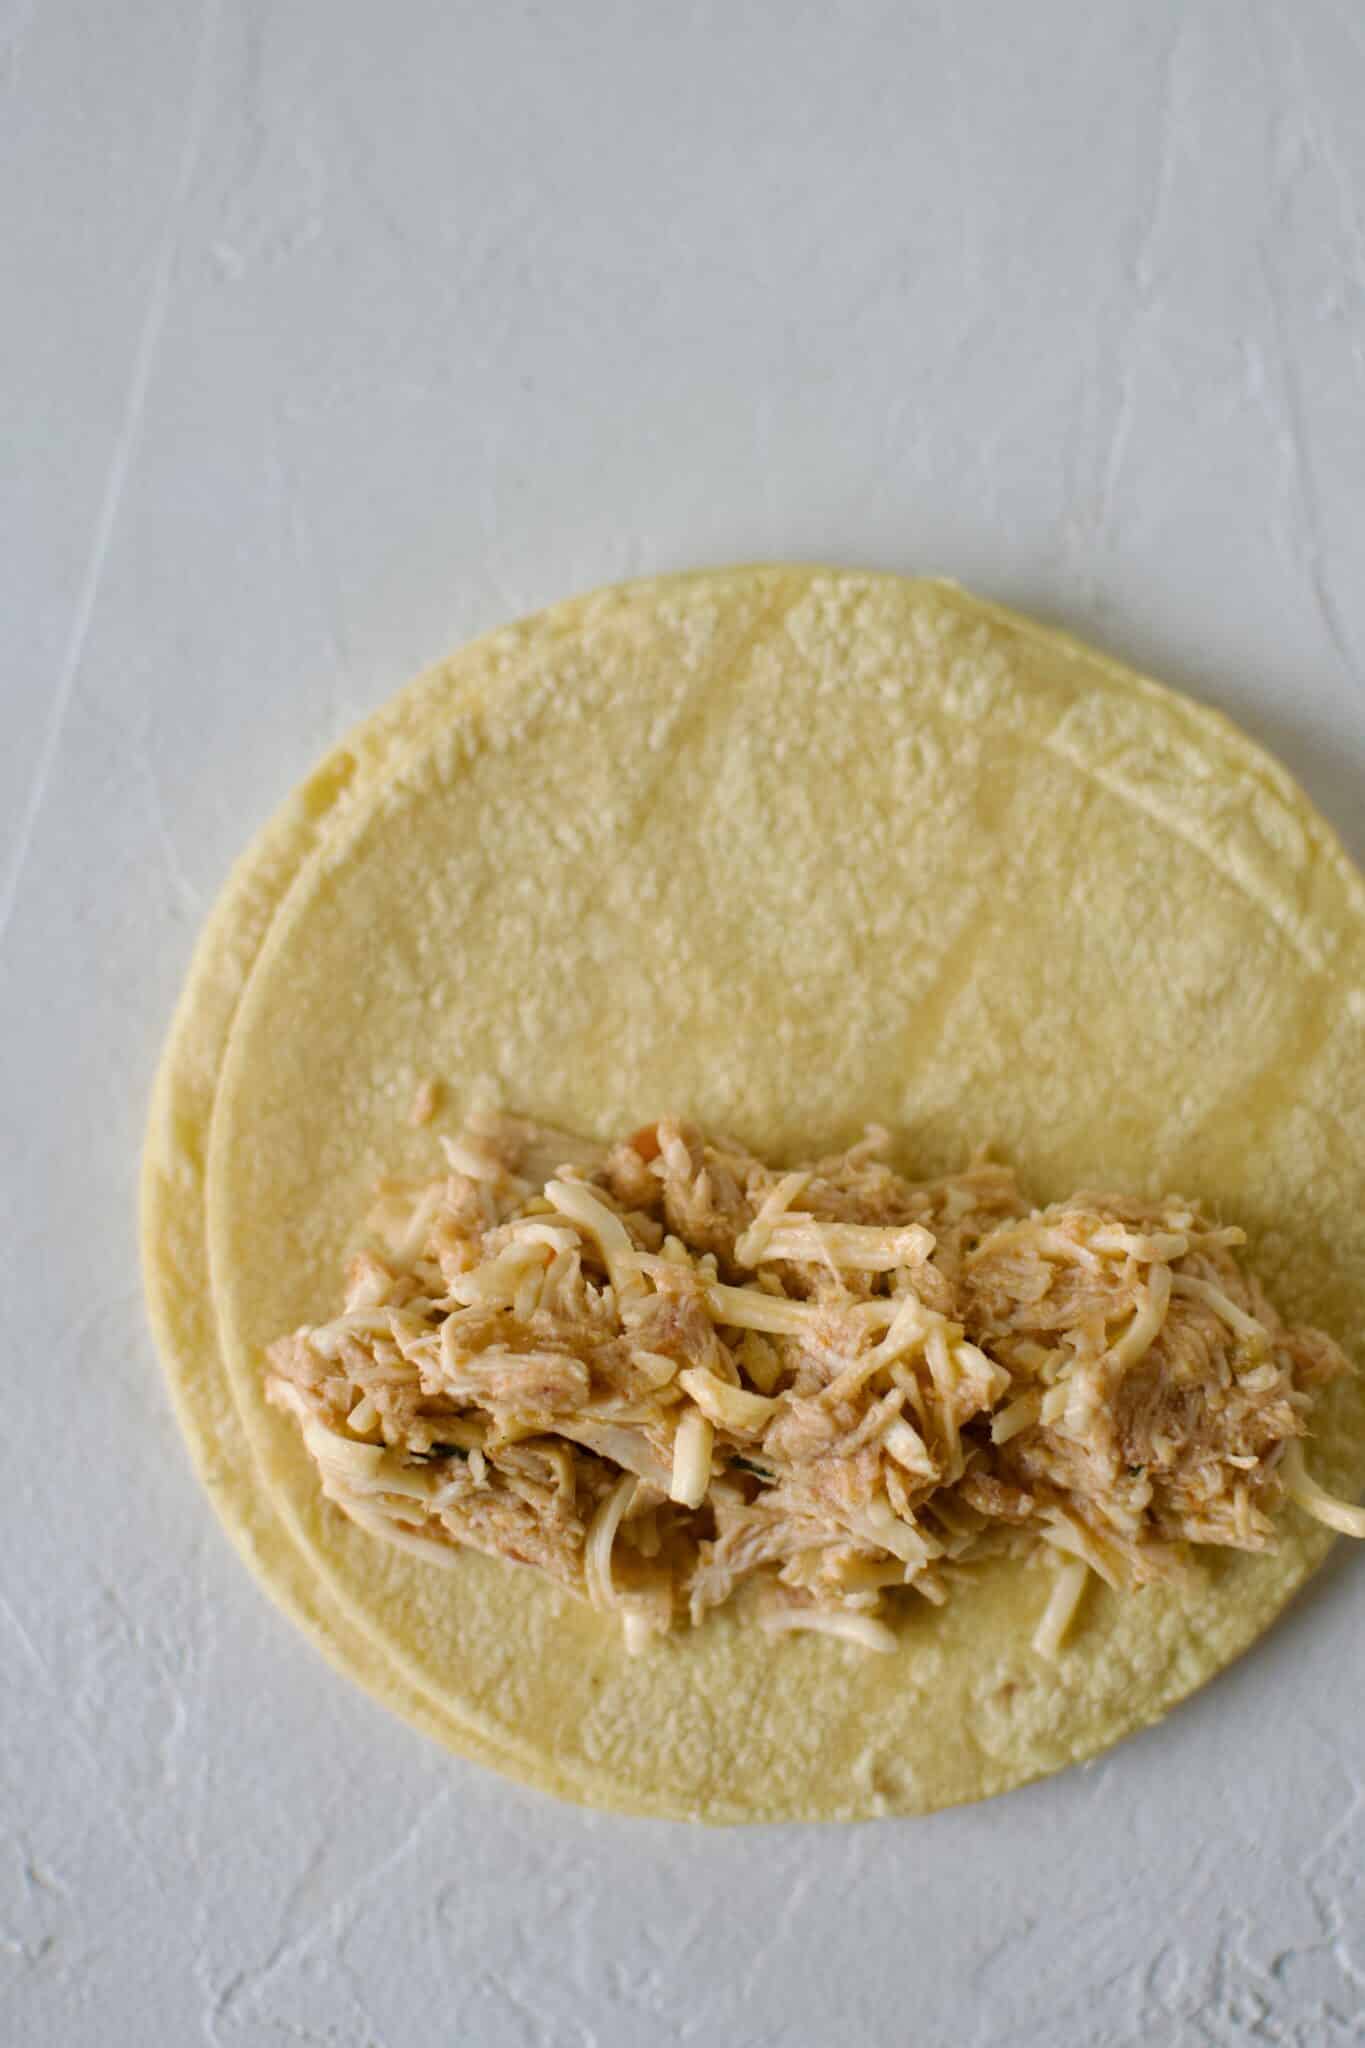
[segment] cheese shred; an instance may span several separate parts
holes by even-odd
[[[1074,1559],[1060,1565],[1056,1572],[1046,1606],[1032,1637],[1032,1647],[1041,1656],[1051,1661],[1055,1661],[1079,1609],[1090,1573],[1088,1565],[1082,1560]]]
[[[1301,1444],[1295,1440],[1287,1446],[1284,1460],[1287,1490],[1291,1498],[1312,1517],[1334,1531],[1365,1540],[1365,1506],[1346,1502],[1328,1492],[1312,1479],[1306,1471]]]

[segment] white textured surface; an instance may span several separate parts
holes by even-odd
[[[141,1319],[134,1249],[134,1168],[152,1063],[198,922],[242,840],[327,743],[425,661],[480,628],[585,585],[657,568],[786,554],[943,571],[1084,632],[1229,709],[1279,750],[1365,855],[1365,20],[1354,0],[1006,4],[504,5],[7,1],[0,5],[0,214],[8,286],[0,346],[8,508],[0,617],[0,1272],[6,1400],[0,1674],[0,2038],[18,2043],[633,2048],[648,2043],[822,2044],[1343,2043],[1365,2041],[1365,1570],[1341,1555],[1270,1641],[1169,1723],[1085,1772],[931,1823],[718,1835],[583,1816],[448,1759],[339,1682],[265,1602],[229,1551],[187,1469]]]

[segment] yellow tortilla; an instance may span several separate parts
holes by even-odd
[[[149,1143],[145,1227],[149,1293],[183,1417],[224,1518],[269,1586],[361,1683],[453,1746],[568,1796],[633,1811],[730,1821],[919,1811],[992,1793],[1093,1752],[1158,1716],[1250,1643],[1324,1553],[1326,1533],[1292,1511],[1274,1557],[1212,1557],[1198,1592],[1091,1593],[1076,1635],[1055,1668],[1028,1647],[1050,1581],[1040,1565],[999,1565],[945,1609],[909,1613],[899,1654],[879,1658],[824,1638],[766,1638],[724,1618],[632,1659],[615,1626],[519,1568],[471,1554],[446,1572],[380,1545],[326,1505],[293,1426],[261,1399],[261,1346],[335,1303],[339,1265],[379,1172],[433,1170],[435,1139],[404,1122],[417,1083],[440,1076],[452,1121],[477,1099],[604,1135],[676,1108],[773,1156],[846,1144],[872,1119],[890,1125],[911,1171],[947,1170],[984,1138],[999,1145],[1042,1199],[1093,1183],[1190,1193],[1240,1221],[1281,1309],[1327,1327],[1361,1358],[1365,1301],[1365,888],[1328,829],[1283,772],[1225,722],[1066,639],[943,585],[789,567],[655,580],[572,602],[464,651],[363,730],[251,853],[200,950],[167,1056]],[[1325,1483],[1354,1493],[1365,1478],[1365,1402],[1355,1381],[1326,1397],[1309,1463]]]

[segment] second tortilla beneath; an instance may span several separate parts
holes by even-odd
[[[388,1552],[327,1509],[290,1426],[264,1405],[262,1348],[282,1330],[325,1313],[339,1260],[377,1174],[420,1171],[430,1137],[402,1128],[420,1078],[442,1075],[453,1115],[488,1100],[603,1137],[673,1103],[776,1157],[849,1144],[870,1121],[902,1133],[912,1173],[950,1171],[977,1140],[995,1139],[1044,1197],[1097,1181],[1153,1192],[1171,1186],[1249,1226],[1255,1260],[1282,1312],[1355,1341],[1365,1268],[1362,919],[1359,882],[1310,808],[1268,761],[1219,722],[1066,642],[939,586],[799,570],[755,570],[635,586],[564,608],[508,638],[504,676],[456,714],[435,703],[418,743],[301,874],[270,932],[241,1005],[218,1090],[209,1153],[210,1245],[221,1345],[260,1473],[324,1582],[398,1675],[521,1773],[609,1805],[726,1819],[916,1810],[983,1795],[1092,1751],[1161,1712],[1251,1640],[1324,1549],[1321,1531],[1292,1524],[1274,1557],[1212,1563],[1198,1592],[1102,1596],[1056,1672],[1029,1649],[1047,1579],[1025,1565],[993,1565],[970,1597],[905,1621],[897,1654],[870,1660],[832,1641],[762,1640],[721,1620],[655,1655],[627,1660],[612,1624],[492,1558],[447,1574]],[[1344,1491],[1361,1476],[1361,1398],[1353,1383],[1326,1396],[1315,1471]]]

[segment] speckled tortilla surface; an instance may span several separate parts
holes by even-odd
[[[879,1658],[827,1639],[764,1636],[721,1619],[631,1659],[613,1625],[524,1570],[472,1554],[445,1572],[381,1545],[325,1504],[293,1428],[262,1401],[262,1345],[334,1303],[339,1267],[377,1174],[437,1168],[436,1135],[404,1121],[416,1084],[441,1078],[444,1123],[489,1100],[603,1136],[677,1109],[780,1157],[848,1143],[869,1120],[886,1123],[910,1172],[943,1171],[989,1140],[1043,1199],[1085,1184],[1186,1192],[1243,1223],[1277,1303],[1365,1355],[1365,888],[1327,827],[1279,767],[1222,720],[1067,639],[940,583],[779,566],[659,579],[578,599],[477,643],[427,675],[333,755],[245,858],[201,944],[163,1065],[148,1143],[143,1230],[149,1297],[183,1420],[219,1510],[256,1571],[345,1671],[450,1745],[563,1795],[629,1811],[726,1821],[915,1812],[994,1793],[1099,1750],[1160,1714],[1249,1645],[1325,1552],[1326,1534],[1295,1512],[1273,1557],[1210,1557],[1194,1590],[1089,1595],[1081,1625],[1055,1668],[1028,1647],[1049,1583],[1040,1563],[995,1566],[945,1608],[907,1611],[897,1654]],[[1325,1482],[1354,1493],[1365,1478],[1365,1403],[1355,1380],[1325,1398],[1309,1462]]]

